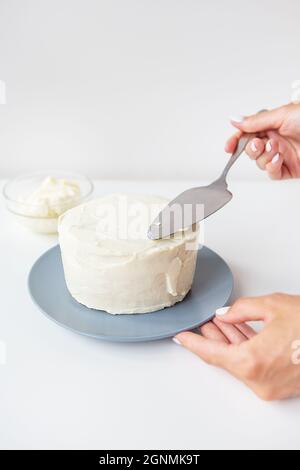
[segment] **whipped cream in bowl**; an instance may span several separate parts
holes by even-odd
[[[92,193],[93,189],[93,184],[90,179],[83,175],[71,172],[55,171],[45,171],[22,175],[7,182],[3,190],[3,194],[6,201],[7,208],[15,217],[18,221],[35,232],[49,234],[57,232],[58,218],[66,211],[87,200]]]

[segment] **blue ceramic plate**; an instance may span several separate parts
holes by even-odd
[[[132,342],[156,340],[173,336],[180,331],[193,329],[211,319],[216,309],[223,306],[228,302],[233,286],[233,279],[232,274],[228,266],[221,257],[206,247],[201,248],[198,253],[195,277],[192,289],[185,299],[171,307],[152,313],[129,315],[112,315],[102,311],[87,308],[72,298],[67,289],[65,282],[59,246],[55,246],[42,255],[35,263],[30,271],[28,283],[30,293],[33,300],[43,313],[61,326],[80,334],[103,340],[122,342]]]

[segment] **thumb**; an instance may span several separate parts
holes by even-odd
[[[216,310],[216,315],[218,319],[228,323],[240,324],[249,321],[263,321],[268,324],[274,317],[274,312],[272,306],[272,296],[263,296],[259,297],[240,298],[230,307],[224,307]]]
[[[235,118],[231,118],[231,123],[236,127],[244,132],[250,133],[261,132],[273,129],[279,129],[282,124],[284,118],[285,112],[285,106],[268,111],[263,111],[253,115],[242,117]]]

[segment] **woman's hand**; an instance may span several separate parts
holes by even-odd
[[[184,332],[177,335],[174,340],[197,355],[208,363],[225,369],[248,386],[261,398],[267,400],[275,400],[300,395],[300,296],[295,296],[283,294],[275,294],[267,296],[252,298],[242,298],[238,300],[229,308],[218,309],[215,319],[200,328],[201,335],[190,332]],[[244,322],[262,320],[265,325],[264,329],[258,334]]]
[[[258,133],[258,138],[251,139],[246,148],[246,152],[251,158],[255,160],[259,168],[267,171],[272,179],[300,178],[300,104],[290,104],[273,110],[262,112],[252,116],[232,118],[231,123],[240,130],[228,140],[225,147],[226,152],[231,153],[235,150],[238,140],[243,132]]]

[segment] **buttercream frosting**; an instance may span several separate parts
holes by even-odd
[[[195,269],[197,249],[198,230],[187,229],[171,238],[159,240],[151,240],[147,238],[147,231],[151,222],[163,207],[168,203],[167,199],[155,196],[138,196],[122,194],[112,194],[99,199],[95,199],[69,210],[60,216],[58,226],[59,238],[66,282],[69,292],[79,302],[91,308],[107,311],[112,314],[145,313],[162,309],[182,300],[191,288]]]
[[[28,215],[39,217],[57,217],[75,204],[73,203],[80,198],[80,188],[77,182],[72,180],[61,178],[57,178],[49,176],[43,180],[39,187],[21,201],[26,204]]]

